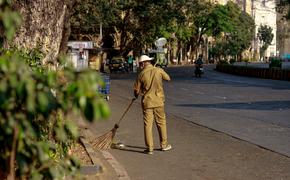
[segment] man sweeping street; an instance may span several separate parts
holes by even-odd
[[[142,108],[143,112],[144,128],[145,144],[147,148],[144,152],[148,154],[152,155],[154,147],[153,144],[153,137],[152,128],[154,120],[156,122],[159,135],[161,150],[163,151],[167,151],[171,149],[171,145],[167,141],[167,137],[166,118],[164,108],[164,103],[165,99],[162,82],[163,80],[170,81],[169,75],[161,68],[155,67],[151,64],[152,58],[146,55],[142,55],[139,62],[142,70],[139,74],[135,82],[134,87],[134,95],[136,99],[140,95],[142,95]]]

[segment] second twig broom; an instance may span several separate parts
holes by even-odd
[[[133,98],[121,117],[118,122],[114,125],[113,129],[101,136],[94,140],[92,144],[94,148],[101,150],[105,150],[110,149],[111,146],[117,130],[119,127],[119,125],[128,111],[135,100],[135,98]]]

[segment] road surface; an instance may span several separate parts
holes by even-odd
[[[122,150],[114,149],[109,152],[122,164],[132,179],[228,179],[290,179],[290,91],[290,82],[243,77],[220,73],[213,70],[213,66],[206,66],[203,78],[193,78],[193,66],[173,67],[166,69],[173,81],[164,84],[166,95],[166,106],[169,140],[172,144],[174,149],[166,153],[156,150],[153,156],[143,154],[144,146],[142,116],[140,102],[136,102],[123,121],[117,134],[117,141],[122,141],[127,147]],[[109,103],[112,110],[112,115],[109,121],[99,122],[90,129],[102,135],[102,130],[107,130],[113,126],[129,103],[133,93],[132,88],[136,74],[115,74],[111,76],[112,80],[111,88],[112,92]],[[158,137],[155,128],[155,147],[158,148]]]

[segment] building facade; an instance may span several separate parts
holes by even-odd
[[[257,36],[258,30],[261,25],[266,25],[272,28],[272,32],[274,36],[272,42],[268,48],[265,53],[265,57],[276,56],[277,54],[277,45],[276,41],[277,35],[277,25],[276,21],[277,17],[276,6],[276,0],[232,0],[245,12],[246,12],[251,15],[255,22],[255,38],[252,43],[251,52],[252,56],[252,60],[260,60],[260,50],[261,44]],[[216,0],[213,2],[218,3],[224,5],[231,0]]]
[[[253,0],[252,3],[252,16],[255,22],[255,39],[253,44],[253,48],[254,54],[258,55],[259,60],[260,58],[259,56],[260,48],[262,45],[257,36],[258,30],[261,25],[265,25],[270,27],[272,28],[272,32],[274,36],[272,42],[269,46],[264,55],[266,57],[276,56],[277,54],[277,46],[276,42],[277,34],[277,25],[276,21],[277,17],[276,6],[276,1],[274,0]]]

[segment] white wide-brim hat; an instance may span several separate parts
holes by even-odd
[[[150,61],[154,59],[155,58],[150,57],[146,55],[142,55],[140,58],[139,62]]]

